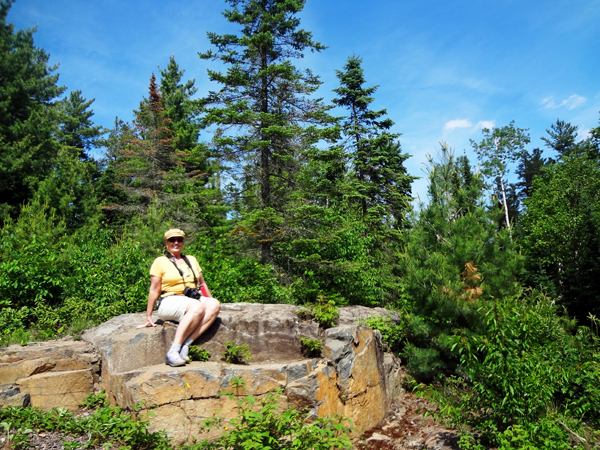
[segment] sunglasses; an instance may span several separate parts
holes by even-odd
[[[172,243],[177,242],[182,243],[184,242],[184,238],[182,237],[173,237],[168,239],[168,242]]]

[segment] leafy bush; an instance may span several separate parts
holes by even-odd
[[[191,345],[189,348],[189,355],[191,359],[191,360],[196,361],[205,362],[209,360],[211,355],[208,351],[196,345]]]
[[[580,327],[575,336],[570,332],[571,324],[558,316],[554,302],[542,293],[533,291],[526,297],[512,297],[483,304],[479,308],[485,328],[479,333],[462,333],[460,329],[450,340],[450,348],[461,360],[457,368],[460,378],[445,378],[441,386],[428,392],[441,404],[441,413],[455,425],[465,424],[479,431],[488,442],[501,448],[529,448],[524,444],[529,443],[534,448],[565,448],[572,437],[566,430],[566,422],[575,433],[581,433],[582,422],[598,427],[600,423],[600,354],[598,350],[599,338],[586,327]]]
[[[315,321],[317,321],[321,327],[326,328],[333,327],[336,323],[339,316],[339,310],[334,300],[328,300],[323,296],[319,296],[317,305],[312,306],[311,313]]]
[[[313,357],[317,357],[321,355],[322,349],[322,343],[318,339],[310,338],[306,338],[302,337],[300,339],[303,351],[306,356]]]
[[[65,448],[95,448],[99,446],[135,449],[143,449],[152,448],[160,450],[170,450],[169,440],[164,432],[151,433],[147,431],[148,421],[137,417],[133,418],[131,413],[125,412],[117,407],[102,406],[96,409],[89,416],[76,417],[70,412],[64,409],[53,409],[47,413],[36,407],[9,407],[0,408],[0,422],[5,423],[13,430],[17,430],[13,439],[13,443],[26,441],[26,434],[33,430],[37,433],[45,431],[52,432],[59,432],[79,438],[72,442],[64,442]],[[90,400],[93,404],[97,398]]]
[[[232,341],[227,341],[225,351],[223,352],[224,358],[227,363],[236,364],[243,364],[245,359],[246,361],[251,359],[251,354],[249,348],[247,344],[243,344],[238,346],[235,346]]]
[[[398,325],[394,323],[389,315],[372,314],[367,318],[365,320],[366,325],[375,330],[377,330],[381,333],[384,345],[387,351],[400,352],[403,346],[403,342],[406,336],[405,335],[404,327],[402,325]]]

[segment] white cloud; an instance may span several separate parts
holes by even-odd
[[[569,111],[577,107],[582,105],[586,102],[587,98],[577,95],[571,95],[571,96],[557,104],[553,96],[548,97],[542,100],[543,108],[548,109],[555,109],[565,106]]]
[[[485,128],[490,129],[494,128],[495,124],[495,121],[479,121],[475,126],[475,128],[480,129],[481,129]]]
[[[469,128],[473,126],[473,125],[469,120],[465,119],[455,119],[448,122],[444,125],[444,130],[452,130],[458,128]]]

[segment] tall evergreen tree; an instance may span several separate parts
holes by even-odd
[[[53,170],[52,162],[58,155],[59,145],[54,137],[57,133],[57,114],[54,100],[63,92],[64,88],[57,86],[58,74],[51,73],[57,68],[48,66],[48,53],[34,45],[33,35],[35,28],[15,32],[14,25],[7,22],[7,16],[13,0],[1,0],[0,5],[0,195],[0,222],[9,215],[18,216],[19,206],[32,197],[41,181]]]
[[[132,139],[120,149],[119,166],[119,176],[123,181],[122,187],[130,198],[129,206],[120,205],[120,210],[135,210],[139,212],[145,212],[149,204],[158,196],[162,202],[167,200],[169,192],[166,187],[170,172],[174,171],[178,165],[175,156],[173,132],[170,128],[171,120],[166,117],[164,101],[159,91],[154,74],[152,74],[149,87],[149,98],[140,103],[140,109],[135,112],[134,128]]]
[[[91,118],[94,114],[90,107],[94,100],[87,100],[81,96],[81,90],[71,91],[70,94],[57,104],[60,117],[60,125],[59,140],[61,144],[79,149],[79,159],[86,161],[92,158],[90,153],[96,145],[98,140],[103,133],[102,127],[95,126]]]
[[[532,196],[525,202],[528,214],[523,218],[525,235],[523,245],[527,260],[528,275],[527,280],[530,285],[536,286],[543,285],[553,296],[560,296],[569,313],[583,322],[591,312],[597,316],[600,312],[600,238],[600,160],[587,154],[576,156],[564,156],[557,162],[546,167],[542,176],[534,178]]]
[[[239,34],[224,34],[208,33],[209,40],[216,48],[216,52],[210,51],[199,54],[202,59],[218,59],[229,67],[225,73],[208,70],[209,78],[222,86],[219,91],[210,93],[207,100],[206,123],[215,125],[221,129],[215,136],[214,143],[220,157],[241,167],[240,171],[231,175],[238,182],[237,193],[247,197],[246,228],[249,234],[255,236],[260,244],[262,262],[270,261],[273,241],[279,233],[278,225],[286,208],[286,198],[298,170],[298,153],[311,143],[322,137],[317,125],[328,119],[321,101],[309,97],[321,83],[310,71],[300,72],[290,60],[302,57],[305,51],[321,51],[326,47],[313,40],[311,33],[299,28],[300,21],[297,15],[304,7],[305,0],[227,0],[232,8],[225,11],[224,16],[230,22],[242,26]]]
[[[353,55],[349,58],[342,71],[336,71],[341,86],[333,91],[339,96],[333,100],[335,104],[348,110],[350,116],[343,122],[343,131],[346,138],[346,146],[350,152],[354,175],[356,179],[355,187],[357,200],[360,205],[363,217],[370,216],[371,220],[385,222],[387,226],[397,227],[402,221],[410,201],[410,185],[415,178],[408,175],[403,163],[410,155],[402,154],[400,145],[398,141],[399,133],[390,133],[390,129],[394,123],[391,119],[384,117],[388,114],[385,109],[374,111],[370,109],[370,105],[374,100],[373,95],[379,86],[366,87],[361,58]]]
[[[429,157],[428,171],[429,185],[429,203],[422,206],[405,238],[406,244],[402,257],[403,280],[410,313],[407,318],[408,343],[404,351],[410,371],[419,378],[430,379],[437,374],[455,368],[459,360],[449,344],[452,335],[469,336],[481,328],[481,311],[486,302],[517,294],[521,289],[516,277],[521,273],[523,261],[509,235],[507,228],[497,228],[499,213],[495,207],[488,207],[483,190],[482,174],[461,168],[468,160],[458,162],[449,146],[443,144],[438,158]],[[465,206],[464,198],[471,199]]]
[[[195,80],[189,80],[182,84],[182,79],[185,71],[180,69],[173,55],[171,56],[166,69],[160,71],[161,76],[160,83],[160,92],[164,100],[165,116],[171,120],[170,126],[173,131],[175,140],[174,145],[177,150],[185,152],[190,152],[198,146],[199,136],[201,126],[197,117],[199,112],[198,102],[195,102],[192,98],[197,91],[194,86]]]
[[[520,157],[516,172],[520,180],[517,184],[518,190],[518,197],[522,200],[530,198],[533,192],[533,181],[536,176],[540,176],[542,173],[542,169],[548,164],[548,160],[542,156],[542,150],[536,148],[530,154],[526,149]]]

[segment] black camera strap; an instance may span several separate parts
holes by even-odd
[[[182,278],[184,286],[185,288],[186,286],[185,279],[182,271],[178,266],[173,255],[169,253],[167,253],[167,259],[172,262]],[[190,269],[192,273],[194,280],[194,284],[197,290],[198,288],[198,283],[197,278],[187,256],[183,255],[182,256],[182,257]]]

